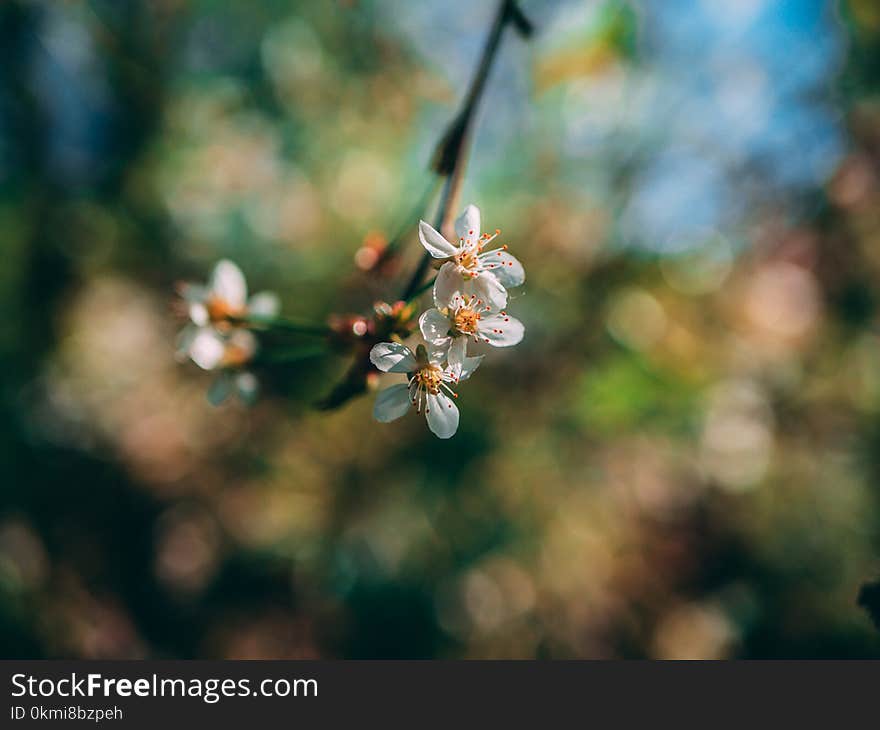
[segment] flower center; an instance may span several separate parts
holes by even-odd
[[[248,349],[237,344],[228,343],[224,352],[222,361],[225,366],[230,367],[239,367],[246,364],[251,358],[253,353]]]
[[[205,304],[210,320],[214,323],[224,322],[231,318],[237,317],[244,314],[243,310],[232,306],[224,299],[216,296],[212,296],[207,300]]]
[[[415,379],[419,389],[423,389],[434,395],[439,394],[443,378],[442,369],[436,365],[430,364],[415,372]]]
[[[453,315],[453,322],[455,329],[461,333],[471,335],[476,335],[478,323],[481,318],[479,313],[469,307],[462,307]]]
[[[471,271],[477,269],[479,261],[478,262],[479,247],[468,247],[460,253],[456,255],[455,259],[457,264],[462,268]]]
[[[484,305],[483,300],[474,295],[464,295],[456,292],[449,307],[452,328],[455,333],[473,337],[478,340],[480,324],[483,314],[491,311],[491,307]]]
[[[466,278],[476,278],[485,268],[481,263],[479,258],[485,246],[500,235],[500,229],[496,229],[494,234],[485,233],[474,240],[475,230],[468,231],[468,239],[459,238],[459,252],[453,257],[461,274]]]

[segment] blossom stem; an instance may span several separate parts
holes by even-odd
[[[234,319],[235,323],[265,326],[269,328],[302,334],[321,336],[328,336],[332,331],[327,325],[321,325],[307,324],[296,322],[280,317],[262,317],[251,315],[246,317]]]
[[[437,174],[446,178],[442,197],[436,217],[436,227],[442,231],[450,225],[459,199],[474,115],[485,88],[487,78],[497,55],[503,33],[508,24],[512,24],[522,35],[527,36],[532,32],[531,24],[519,8],[516,0],[499,0],[498,8],[478,65],[461,108],[448,127],[435,150],[432,166]],[[426,251],[399,299],[406,300],[411,299],[425,276],[431,257]]]
[[[268,363],[276,364],[281,363],[291,363],[327,354],[326,348],[322,346],[311,346],[298,348],[274,350],[270,353],[262,355],[257,355],[259,359]]]

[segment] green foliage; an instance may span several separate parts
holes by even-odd
[[[698,394],[694,384],[685,380],[676,372],[655,367],[637,354],[626,352],[618,352],[587,370],[581,377],[574,402],[577,414],[587,432],[594,432],[607,436],[633,429],[667,431],[682,436],[693,430]]]

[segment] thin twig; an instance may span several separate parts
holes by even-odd
[[[448,240],[455,240],[454,222],[456,211],[460,208],[461,194],[463,185],[468,153],[468,144],[471,132],[467,130],[462,138],[461,151],[457,163],[448,178],[448,188],[444,200],[444,204],[438,216],[437,228]]]
[[[303,347],[277,351],[275,350],[262,355],[258,355],[260,361],[273,364],[287,363],[288,364],[320,356],[326,355],[328,351],[325,346],[314,346],[310,347]]]
[[[488,76],[497,54],[503,32],[508,23],[513,23],[522,34],[527,35],[531,34],[531,26],[517,5],[516,0],[500,0],[498,8],[478,65],[460,111],[450,124],[436,149],[432,166],[439,175],[451,175],[459,163],[462,149],[479,101],[483,94]]]
[[[302,334],[321,336],[326,336],[332,333],[331,328],[325,325],[306,324],[292,321],[281,317],[262,317],[255,315],[250,315],[246,317],[232,319],[232,321],[239,324],[252,325],[257,325],[269,328]]]

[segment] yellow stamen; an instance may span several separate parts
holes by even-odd
[[[422,388],[435,395],[440,392],[440,387],[443,381],[442,374],[442,369],[436,365],[429,364],[416,372],[414,377],[420,388]]]
[[[219,297],[213,296],[207,300],[205,304],[210,320],[214,323],[224,322],[232,318],[243,316],[244,312],[241,308],[232,307],[226,300]]]
[[[466,307],[462,307],[454,314],[453,321],[455,329],[464,334],[472,335],[476,334],[478,323],[480,319],[480,314],[472,309]]]

